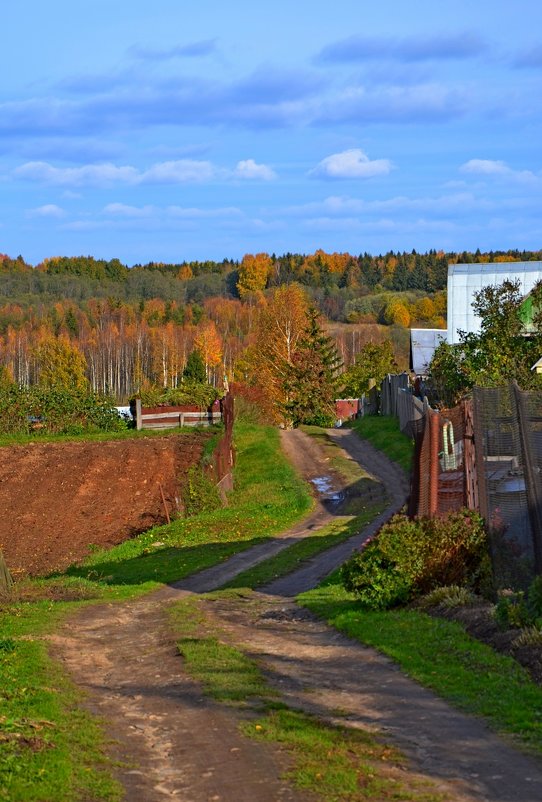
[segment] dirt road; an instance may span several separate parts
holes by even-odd
[[[197,684],[187,678],[164,618],[167,604],[185,595],[219,586],[264,553],[260,547],[258,553],[245,552],[240,558],[131,603],[86,607],[53,643],[54,652],[62,658],[76,682],[88,692],[89,706],[107,720],[109,733],[117,742],[112,751],[129,763],[117,771],[130,802],[153,802],[170,798],[190,802],[273,802],[314,798],[288,787],[281,779],[289,759],[280,749],[241,737],[237,728],[239,713],[206,700]],[[410,760],[411,771],[426,778],[449,802],[538,802],[542,796],[542,764],[504,743],[475,718],[461,715],[408,679],[388,660],[337,633],[294,604],[292,597],[329,572],[352,547],[351,542],[343,551],[322,555],[302,570],[248,598],[204,602],[210,616],[259,663],[267,677],[288,704],[356,728],[369,729],[402,748]],[[382,457],[346,430],[331,434],[344,448],[382,478],[390,496],[389,512],[401,505],[406,489],[401,474]],[[286,448],[308,478],[318,462],[301,432],[285,433]],[[295,538],[326,519],[325,497],[307,522],[295,529]],[[374,530],[372,525],[354,540],[358,542]]]

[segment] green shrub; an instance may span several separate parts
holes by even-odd
[[[437,587],[449,585],[468,586],[476,585],[479,568],[486,551],[486,534],[481,517],[467,509],[440,518],[428,519],[410,519],[403,515],[397,515],[384,525],[376,537],[366,545],[362,551],[354,555],[342,568],[342,581],[347,590],[356,594],[361,602],[370,609],[383,609],[405,603],[416,596],[426,593]]]
[[[494,616],[497,623],[502,629],[515,628],[522,628],[527,626],[531,623],[531,619],[523,591],[513,591],[505,590],[499,592],[497,602],[494,609]]]
[[[126,428],[126,424],[118,415],[111,398],[85,391],[59,388],[47,388],[39,386],[21,387],[13,383],[9,384],[3,383],[0,387],[0,430],[4,433],[40,433],[80,434],[84,431],[119,431]]]
[[[542,575],[534,578],[529,587],[527,594],[523,591],[517,591],[506,589],[498,592],[498,597],[494,612],[495,619],[501,628],[505,629],[512,628],[539,627],[542,623]]]
[[[424,595],[417,603],[417,607],[424,609],[428,609],[434,607],[439,607],[449,609],[471,605],[476,602],[477,597],[472,591],[467,588],[456,585],[439,587]]]
[[[215,484],[204,472],[200,466],[192,466],[188,471],[186,482],[182,489],[182,499],[185,517],[189,517],[218,509],[222,504],[218,489]]]
[[[179,406],[189,404],[198,406],[202,409],[208,409],[219,396],[217,390],[212,385],[186,381],[177,388],[150,387],[142,388],[139,394],[143,405],[147,407],[153,407],[162,404],[174,406]]]

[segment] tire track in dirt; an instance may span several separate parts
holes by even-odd
[[[237,563],[228,562],[143,598],[125,604],[84,607],[52,645],[54,653],[65,663],[76,682],[87,691],[90,708],[106,719],[109,735],[116,740],[111,753],[128,761],[117,773],[131,802],[152,802],[169,798],[192,802],[302,802],[312,797],[292,790],[280,778],[289,761],[279,748],[242,738],[238,732],[239,713],[205,699],[199,686],[186,676],[166,621],[165,609],[169,603],[192,592],[201,592],[225,583],[234,571],[247,569],[247,559],[263,559],[265,549],[245,551]],[[307,586],[308,577],[304,569],[291,575],[281,591],[276,583],[249,598],[203,602],[230,637],[256,659],[270,681],[292,706],[303,708],[333,722],[384,734],[386,739],[404,749],[416,774],[421,774],[451,802],[538,802],[542,796],[542,765],[539,759],[528,757],[497,737],[476,719],[457,713],[429,692],[405,677],[389,660],[338,633],[296,605],[292,597]],[[355,458],[361,457],[386,483],[391,498],[388,514],[402,504],[406,490],[404,478],[375,450],[353,441],[355,433],[332,433]],[[318,507],[307,520],[281,538],[281,547],[289,538],[311,532],[325,520],[326,508]],[[312,560],[311,581],[330,572],[339,556],[326,554]],[[296,433],[293,454],[309,454]],[[307,459],[295,460],[306,475]],[[367,529],[357,537],[357,543],[368,537]],[[277,543],[265,544],[271,554]]]

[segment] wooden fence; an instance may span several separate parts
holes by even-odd
[[[207,426],[222,421],[222,414],[220,402],[216,402],[205,411],[194,405],[171,406],[143,407],[140,399],[136,399],[135,405],[136,430],[149,429],[164,429],[188,426]]]

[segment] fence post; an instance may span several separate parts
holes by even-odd
[[[142,429],[142,405],[141,398],[136,398],[136,428],[138,431]]]
[[[438,456],[439,448],[439,438],[440,430],[439,413],[432,410],[428,410],[429,416],[430,452],[429,483],[429,518],[435,518],[438,512],[438,494],[439,472],[439,460]]]
[[[532,536],[535,568],[535,574],[542,574],[542,489],[539,478],[536,472],[535,462],[530,443],[529,419],[525,404],[525,399],[516,381],[512,385],[512,397],[516,407],[517,413],[520,445],[521,449],[528,510]]]

